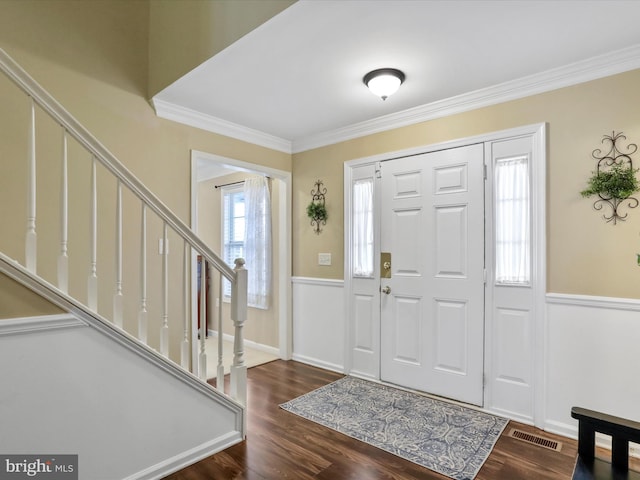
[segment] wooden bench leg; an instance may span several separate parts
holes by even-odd
[[[614,436],[612,439],[612,465],[618,470],[623,471],[627,471],[629,466],[629,444],[628,440],[618,438]]]
[[[579,422],[579,430],[578,453],[582,458],[586,460],[593,459],[595,455],[595,431],[593,427],[589,425],[586,425],[586,422]]]

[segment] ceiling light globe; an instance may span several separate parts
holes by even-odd
[[[394,69],[379,69],[368,73],[363,80],[372,93],[380,97],[384,100],[397,91],[404,80],[404,75],[401,71]]]

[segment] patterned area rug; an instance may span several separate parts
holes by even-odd
[[[489,455],[508,420],[461,406],[351,377],[344,378],[280,405],[283,409],[362,441],[457,480],[473,479]]]

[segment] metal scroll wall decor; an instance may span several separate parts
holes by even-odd
[[[325,204],[325,196],[328,191],[321,180],[317,180],[314,185],[314,189],[312,189],[311,194],[312,199],[310,203],[307,207],[307,215],[311,221],[311,225],[314,229],[316,234],[320,234],[322,230],[320,225],[326,225],[327,216],[327,212]]]
[[[611,222],[615,225],[618,221],[624,221],[628,215],[620,212],[621,207],[636,208],[639,204],[639,200],[631,196],[639,190],[638,181],[631,157],[638,149],[637,144],[628,144],[625,148],[621,144],[626,138],[622,132],[617,133],[613,131],[611,136],[603,135],[602,144],[609,143],[611,148],[604,154],[601,149],[592,150],[592,156],[597,162],[596,169],[589,180],[588,187],[580,193],[585,197],[593,195],[599,197],[594,203],[594,209],[599,210],[606,209],[602,216],[607,222]]]

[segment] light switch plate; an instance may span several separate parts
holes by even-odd
[[[331,264],[331,253],[319,253],[318,256],[318,265],[325,266],[330,266]]]

